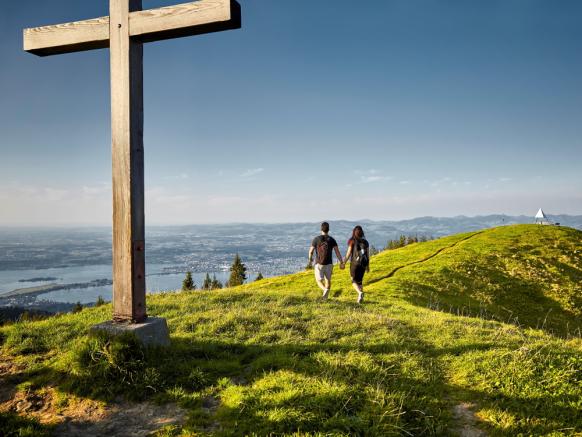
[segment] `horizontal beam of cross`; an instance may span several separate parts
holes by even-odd
[[[129,33],[131,37],[141,42],[149,42],[232,29],[237,29],[241,27],[240,5],[234,0],[198,0],[198,1],[154,9],[133,12],[129,13]],[[24,50],[39,56],[46,56],[109,47],[110,20],[109,16],[62,24],[32,28],[24,30]]]

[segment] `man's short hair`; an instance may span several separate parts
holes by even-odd
[[[329,231],[329,223],[327,222],[322,222],[321,225],[321,231],[325,233],[328,233]]]

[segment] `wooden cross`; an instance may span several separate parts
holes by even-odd
[[[144,176],[143,135],[143,43],[225,30],[241,28],[240,5],[234,0],[203,0],[143,11],[141,0],[109,0],[110,15],[106,17],[24,30],[24,51],[43,56],[104,48],[110,48],[112,159],[113,224],[113,321],[139,323],[147,318],[145,299]]]

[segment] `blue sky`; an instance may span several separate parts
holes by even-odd
[[[534,214],[541,205],[549,213],[582,214],[582,2],[575,0],[454,0],[302,1],[242,0],[243,29],[149,44],[144,52],[145,102],[146,221],[150,224],[229,222],[280,222],[331,219],[398,219],[423,215]],[[0,30],[0,225],[27,224],[109,224],[111,218],[109,71],[108,50],[39,58],[22,51],[21,28],[92,18],[109,14],[107,0],[22,0],[2,4]],[[143,1],[145,9],[169,4],[177,1]]]

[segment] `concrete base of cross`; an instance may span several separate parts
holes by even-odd
[[[144,322],[132,324],[128,323],[118,323],[109,321],[95,325],[90,328],[90,333],[95,333],[102,332],[112,337],[130,333],[134,334],[139,341],[145,346],[170,346],[170,340],[166,319],[155,317],[148,317]]]

